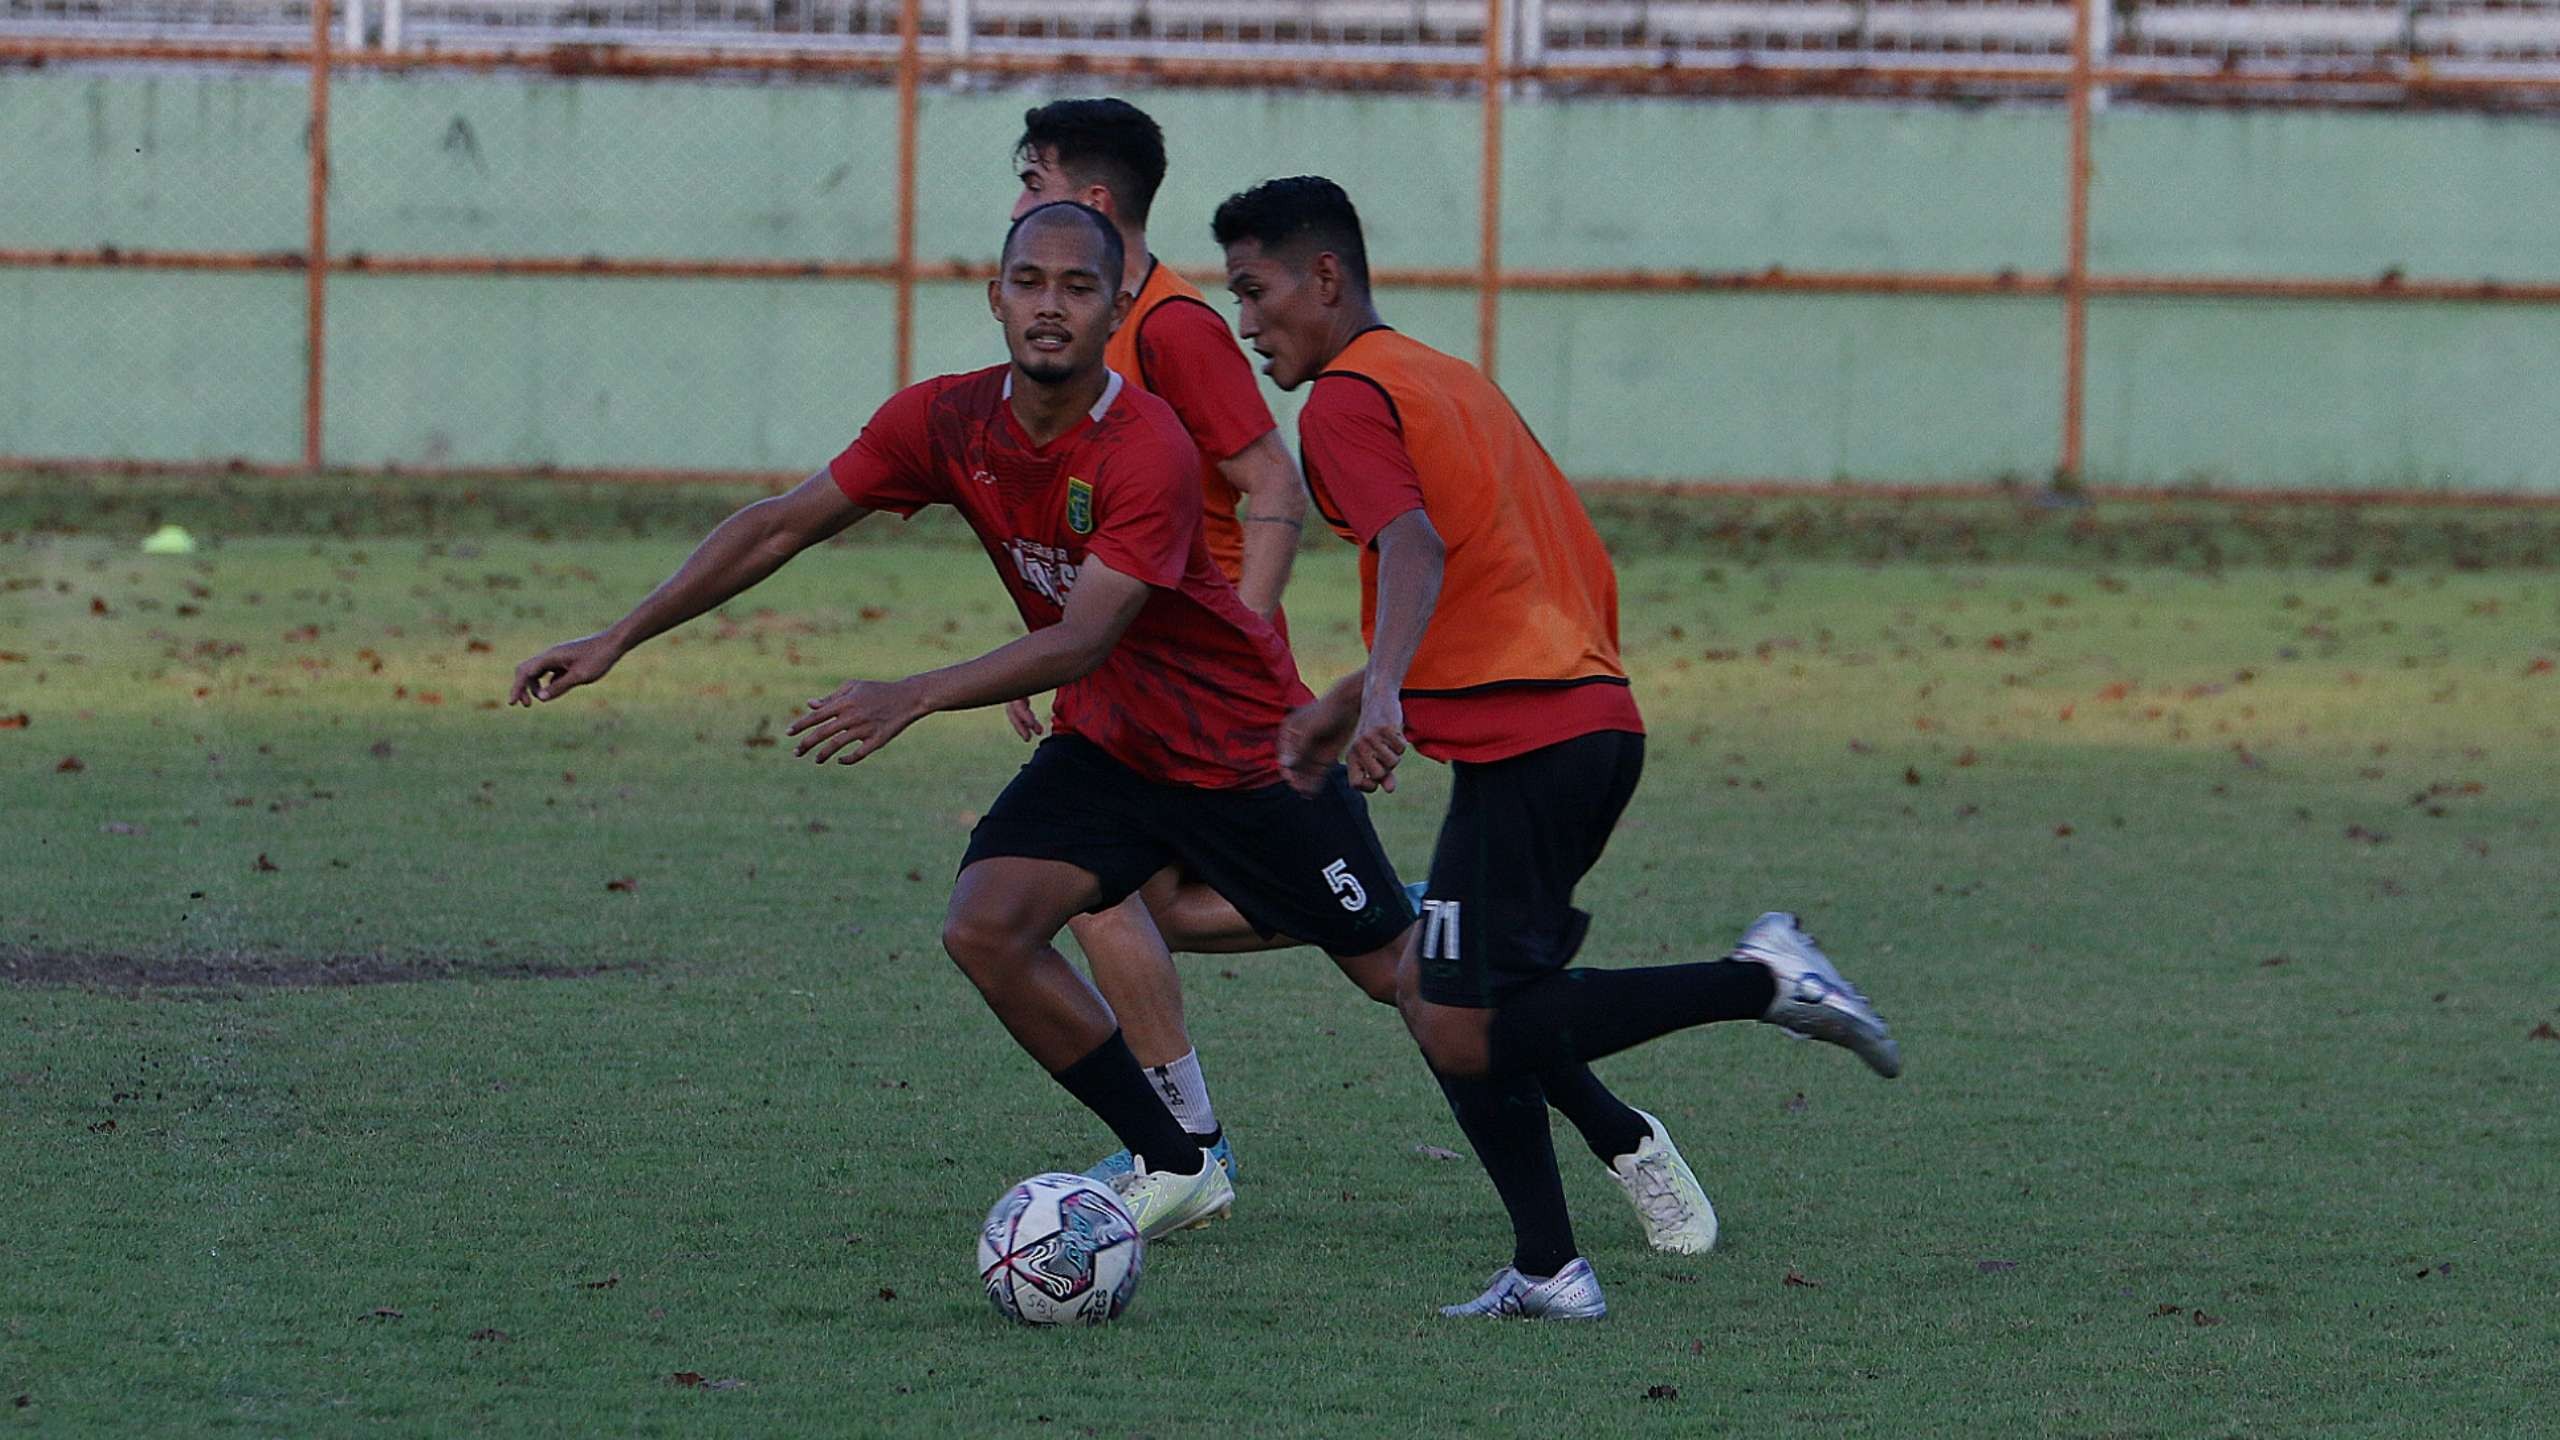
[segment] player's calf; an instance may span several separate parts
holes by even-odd
[[[962,872],[946,914],[942,938],[945,949],[1022,1048],[1054,1074],[1077,1062],[1118,1031],[1115,1019],[1101,998],[1049,943],[1068,917],[1091,900],[1092,877],[1055,862],[997,859],[974,864]]]

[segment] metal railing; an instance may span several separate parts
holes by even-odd
[[[310,114],[307,238],[302,251],[0,248],[0,268],[301,272],[305,279],[306,358],[300,462],[237,469],[327,467],[325,318],[332,276],[574,276],[602,281],[664,279],[866,280],[892,287],[897,383],[912,376],[916,286],[992,274],[992,264],[919,261],[916,250],[918,96],[926,84],[1071,74],[1095,83],[1474,90],[1483,107],[1478,262],[1471,267],[1380,270],[1380,285],[1473,290],[1481,365],[1496,372],[1504,292],[1714,292],[2049,297],[2061,304],[2065,335],[2057,477],[2083,471],[2087,309],[2092,298],[2132,296],[2393,303],[2560,304],[2560,284],[2382,274],[2366,279],[2097,274],[2088,265],[2091,112],[2109,96],[2251,104],[2463,104],[2560,108],[2560,4],[2428,0],[2231,7],[2175,0],[1985,0],[1977,4],[1818,0],[1633,5],[1540,0],[1459,0],[1033,4],[994,0],[758,0],[730,5],[691,0],[348,0],[342,10],[264,0],[162,0],[149,8],[62,0],[6,0],[0,11],[0,64],[214,63],[307,73]],[[333,72],[425,69],[657,77],[721,75],[856,77],[896,87],[896,244],[887,258],[740,259],[638,254],[564,257],[333,252],[329,242],[329,82]],[[1500,256],[1503,109],[1518,90],[1550,98],[1578,94],[1986,96],[2063,103],[2069,110],[2065,251],[2052,272],[1506,270]],[[0,456],[0,463],[203,469],[205,462],[86,456]],[[1976,48],[1949,55],[1923,46],[1922,16]],[[2366,35],[2377,48],[2315,53],[2303,35]],[[149,36],[113,33],[116,14],[148,16]],[[1670,48],[1638,64],[1629,37]],[[2269,36],[2284,43],[2237,50],[2235,36]],[[1805,40],[1777,64],[1772,36]],[[595,36],[645,33],[650,43],[599,43]]]
[[[1512,60],[1530,66],[1565,60],[1603,67],[1856,66],[1935,55],[2058,72],[2069,64],[2074,24],[2072,0],[1517,0],[1495,19],[1475,0],[927,0],[913,17],[923,47],[960,61],[975,56],[1146,56],[1160,59],[1465,63],[1497,31]],[[2114,0],[2103,8],[2099,49],[2115,62],[2163,69],[2427,66],[2456,73],[2528,73],[2560,64],[2560,5],[2547,0]],[[342,6],[342,48],[394,51],[517,45],[725,46],[895,52],[905,7],[894,0],[356,0]],[[19,39],[296,40],[308,29],[309,0],[0,0],[0,34]]]

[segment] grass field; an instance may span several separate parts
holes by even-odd
[[[1711,954],[1762,908],[1796,908],[1895,1024],[1910,1068],[1898,1083],[1751,1025],[1686,1034],[1602,1064],[1606,1077],[1673,1127],[1723,1212],[1724,1245],[1696,1260],[1652,1256],[1615,1191],[1564,1134],[1569,1191],[1615,1315],[1587,1329],[1440,1322],[1506,1253],[1500,1211],[1450,1120],[1400,1029],[1308,953],[1187,962],[1194,1030],[1246,1172],[1235,1221],[1157,1246],[1129,1320],[1098,1333],[1017,1333],[988,1311],[968,1259],[982,1210],[1018,1175],[1085,1163],[1105,1137],[1008,1042],[937,948],[938,915],[968,824],[1024,753],[993,714],[933,719],[860,768],[815,770],[770,741],[804,696],[976,652],[1014,629],[984,560],[947,524],[856,535],[541,713],[494,708],[517,658],[618,615],[738,495],[320,485],[109,490],[39,477],[0,485],[0,1210],[0,1431],[50,1434],[2097,1435],[2519,1435],[2558,1424],[2560,988],[2548,958],[2560,904],[2560,514],[1609,500],[1601,518],[1621,556],[1626,640],[1654,737],[1647,784],[1586,895],[1600,965]],[[1354,662],[1349,553],[1310,547],[1290,607],[1310,675]],[[1446,781],[1430,766],[1374,809],[1394,854],[1419,865]],[[209,539],[194,558],[143,558],[134,542],[165,518]]]

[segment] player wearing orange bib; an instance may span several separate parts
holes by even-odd
[[[1515,1254],[1482,1295],[1443,1314],[1568,1319],[1606,1314],[1598,1279],[1576,1248],[1547,1127],[1541,1078],[1696,1024],[1753,1018],[1850,1048],[1882,1075],[1899,1073],[1899,1052],[1880,1018],[1786,913],[1763,914],[1726,959],[1633,970],[1569,968],[1591,920],[1570,903],[1632,796],[1643,764],[1643,723],[1619,654],[1615,572],[1572,487],[1502,393],[1474,367],[1387,328],[1372,303],[1359,217],[1331,180],[1296,176],[1231,196],[1214,217],[1244,335],[1282,389],[1314,385],[1300,418],[1301,456],[1316,506],[1335,531],[1361,547],[1362,619],[1370,660],[1282,727],[1282,764],[1311,786],[1341,757],[1359,789],[1389,789],[1408,744],[1454,768],[1450,805],[1432,859],[1422,922],[1398,972],[1398,1006],[1514,1222]]]
[[[1202,453],[1206,543],[1247,600],[1286,633],[1277,609],[1306,503],[1295,464],[1281,447],[1250,366],[1222,319],[1197,290],[1150,254],[1144,225],[1166,165],[1161,131],[1146,114],[1116,98],[1055,101],[1027,112],[1016,154],[1022,188],[1016,214],[1052,198],[1073,198],[1114,219],[1132,259],[1130,311],[1105,352],[1112,370],[1168,401]],[[1104,914],[1079,917],[1071,927],[1146,1074],[1187,1132],[1235,1175],[1234,1151],[1218,1124],[1185,1022],[1179,976],[1167,948],[1229,952],[1297,946],[1307,938],[1266,932],[1246,921],[1215,889],[1169,872],[1150,881],[1145,893]],[[1544,1071],[1539,1088],[1622,1187],[1656,1249],[1696,1254],[1715,1243],[1713,1209],[1656,1121],[1622,1102],[1579,1062]],[[1339,780],[1318,789],[1326,833],[1375,837],[1357,795]],[[1393,956],[1335,954],[1336,963],[1373,999],[1393,1001]],[[1131,1171],[1125,1149],[1092,1166],[1088,1173],[1119,1184]],[[1355,887],[1342,895],[1345,905],[1394,905],[1404,896],[1367,895]],[[1010,711],[1025,739],[1039,733],[1026,705]],[[1240,492],[1250,507],[1240,520],[1235,513]]]
[[[1021,187],[1013,209],[1017,217],[1044,203],[1071,199],[1104,214],[1120,232],[1130,264],[1122,285],[1131,303],[1104,352],[1108,369],[1169,404],[1200,452],[1204,536],[1210,555],[1249,606],[1287,634],[1279,604],[1300,538],[1307,503],[1296,465],[1282,442],[1250,366],[1223,318],[1195,288],[1151,253],[1145,227],[1167,166],[1162,131],[1146,113],[1120,99],[1058,100],[1029,110],[1015,154]],[[1141,896],[1133,896],[1108,912],[1076,917],[1070,927],[1142,1067],[1183,1126],[1233,1174],[1234,1154],[1219,1125],[1184,1018],[1178,972]],[[1035,740],[1042,730],[1027,702],[1006,708],[1018,735]],[[1130,1173],[1125,1149],[1093,1167],[1095,1177],[1116,1181]],[[1366,982],[1384,994],[1386,975]]]

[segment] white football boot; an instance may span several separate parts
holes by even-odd
[[[1884,1078],[1893,1078],[1902,1071],[1899,1050],[1885,1023],[1860,991],[1846,981],[1791,913],[1769,911],[1752,923],[1737,944],[1733,958],[1754,960],[1770,968],[1776,993],[1762,1020],[1801,1038],[1817,1039],[1848,1048]]]
[[[1713,1249],[1719,1232],[1716,1213],[1702,1186],[1657,1117],[1637,1109],[1651,1130],[1633,1153],[1618,1157],[1607,1166],[1643,1223],[1650,1246],[1656,1251],[1700,1255]]]
[[[1441,1315],[1453,1318],[1476,1317],[1540,1320],[1594,1320],[1606,1318],[1607,1307],[1596,1276],[1587,1259],[1578,1258],[1553,1277],[1534,1282],[1509,1265],[1495,1273],[1487,1290],[1473,1301],[1441,1307]]]
[[[1142,1156],[1134,1158],[1134,1167],[1125,1183],[1117,1187],[1123,1205],[1137,1223],[1143,1240],[1152,1241],[1177,1231],[1202,1227],[1229,1214],[1234,1200],[1234,1188],[1224,1168],[1204,1150],[1199,1174],[1183,1175],[1147,1170]]]

